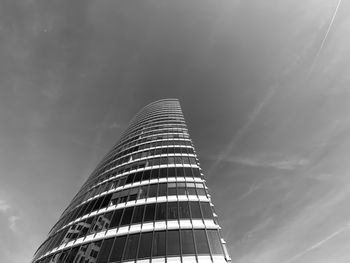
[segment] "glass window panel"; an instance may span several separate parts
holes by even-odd
[[[184,168],[185,177],[192,177],[192,169],[190,168]]]
[[[210,254],[209,249],[209,247],[205,232],[205,230],[199,230],[195,229],[194,231],[195,241],[197,249],[197,253],[200,254]]]
[[[139,206],[137,206],[135,207],[132,221],[133,224],[140,223],[142,222],[144,210],[145,206],[143,205]]]
[[[133,211],[134,207],[128,207],[124,209],[123,218],[122,216],[121,225],[122,226],[130,224]]]
[[[137,258],[136,257],[136,255],[138,247],[138,243],[140,234],[139,233],[137,234],[133,234],[128,236],[126,243],[125,251],[124,255],[123,260],[128,260]]]
[[[178,203],[176,202],[169,202],[168,205],[168,209],[167,209],[168,211],[167,216],[168,220],[178,219]]]
[[[191,254],[195,254],[195,250],[193,237],[193,233],[191,229],[187,230],[181,230],[181,240],[182,250],[182,254],[187,254],[185,255]]]
[[[189,206],[188,202],[179,202],[179,218],[190,218],[190,213]]]
[[[166,178],[167,176],[167,169],[165,168],[163,168],[159,170],[159,178]]]
[[[74,260],[76,256],[79,249],[79,247],[75,247],[73,248],[72,248],[67,257],[67,260],[64,262],[69,263],[73,263]]]
[[[154,219],[155,212],[155,208],[156,204],[152,203],[154,204],[150,204],[146,205],[145,213],[144,218],[144,222],[153,221]]]
[[[196,189],[197,191],[197,195],[202,196],[206,196],[206,193],[204,189],[202,188],[198,188]]]
[[[183,168],[176,168],[176,176],[179,177],[184,177],[185,176]]]
[[[168,256],[175,255],[180,255],[180,243],[179,230],[172,230],[167,232],[167,254]]]
[[[167,203],[157,203],[156,214],[156,220],[166,220],[166,207]]]
[[[201,206],[203,217],[204,218],[211,218],[209,219],[213,218],[213,214],[209,203],[205,202],[201,202],[200,204]]]
[[[134,182],[140,182],[142,178],[142,173],[144,172],[137,172],[135,175]]]
[[[165,231],[161,231],[159,232],[154,232],[153,245],[153,249],[152,256],[154,257],[158,257],[165,256],[166,241],[165,236]]]
[[[108,261],[108,260],[112,245],[113,245],[114,238],[110,238],[103,241],[102,246],[98,254],[98,257],[96,263],[107,263]],[[93,250],[90,252],[90,256],[91,255],[95,254],[92,252]]]
[[[171,177],[176,177],[176,175],[175,168],[168,168],[168,178]]]
[[[143,175],[142,180],[149,180],[151,176],[151,171],[149,170],[147,170],[143,172]]]
[[[160,185],[159,183],[158,192],[158,196],[166,196],[167,194],[167,184],[165,183],[161,183]]]
[[[157,192],[158,184],[153,184],[149,186],[148,197],[155,197],[157,196]]]
[[[160,169],[155,169],[151,170],[151,179],[155,179],[158,178],[159,173],[158,170]]]
[[[192,169],[194,177],[199,177],[200,178],[201,177],[199,169],[193,168],[195,169]]]
[[[207,230],[208,237],[209,241],[210,247],[212,254],[223,254],[221,243],[217,230]]]
[[[111,220],[110,227],[108,228],[111,228],[118,227],[120,222],[121,216],[122,218],[123,209],[118,209],[117,211],[116,209]]]
[[[152,240],[153,233],[151,232],[147,232],[145,233],[141,233],[140,244],[139,243],[138,259],[146,258],[151,256],[151,252]]]
[[[200,210],[199,203],[197,202],[189,202],[191,213],[192,218],[202,218],[202,216]]]
[[[113,247],[111,255],[110,262],[120,262],[122,258],[123,253],[126,240],[126,236],[122,236],[120,237],[116,237]]]
[[[147,197],[148,193],[148,185],[144,185],[146,186],[142,186],[139,188],[138,199],[143,199]]]

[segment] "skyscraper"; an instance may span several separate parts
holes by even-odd
[[[118,262],[197,263],[222,263],[230,261],[225,242],[220,235],[220,228],[194,148],[189,136],[179,102],[175,99],[164,99],[152,103],[143,108],[133,119],[119,141],[97,166],[50,231],[48,237],[35,253],[33,263],[97,263]]]

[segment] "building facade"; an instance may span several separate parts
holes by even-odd
[[[80,263],[149,262],[216,263],[223,263],[231,261],[226,248],[225,242],[221,237],[220,228],[196,154],[194,147],[190,139],[179,102],[175,99],[165,99],[148,104],[133,119],[119,141],[103,159],[86,181],[50,231],[46,240],[37,250],[32,263]]]

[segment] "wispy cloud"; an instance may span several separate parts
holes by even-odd
[[[2,200],[0,200],[0,212],[7,212],[11,207],[6,201]]]
[[[17,231],[17,227],[16,223],[20,218],[19,216],[15,216],[13,215],[8,218],[10,224],[9,227],[13,232],[16,232]]]
[[[284,262],[285,263],[289,263],[293,262],[298,259],[315,249],[321,246],[332,239],[345,231],[349,228],[350,224],[350,223],[349,223],[344,226],[340,228],[336,231],[332,233],[325,238],[320,241],[309,247],[303,251],[297,254],[291,258]]]
[[[285,159],[279,160],[266,160],[265,158],[257,157],[247,157],[233,156],[235,157],[230,157],[225,160],[226,161],[253,167],[269,167],[282,170],[293,170],[304,166],[308,164],[309,164],[309,160],[307,159],[295,157],[290,157]]]
[[[269,103],[275,92],[275,86],[271,86],[268,91],[261,101],[255,108],[252,113],[248,116],[248,120],[245,123],[235,134],[224,151],[217,157],[217,159],[208,170],[208,173],[210,173],[223,161],[228,157],[236,145],[237,143],[247,131],[250,127],[255,121],[256,119],[260,114],[266,105]]]

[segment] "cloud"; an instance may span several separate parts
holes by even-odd
[[[8,211],[8,209],[12,208],[11,207],[6,201],[2,200],[0,200],[0,212],[4,212],[4,213]]]
[[[247,131],[250,127],[253,124],[264,108],[270,101],[272,98],[275,92],[275,86],[271,86],[265,96],[263,98],[253,111],[248,117],[248,119],[243,126],[239,129],[238,130],[232,138],[225,150],[219,155],[217,159],[212,166],[208,169],[208,173],[210,173],[223,161],[228,157],[236,145],[237,143]]]
[[[284,262],[285,263],[289,263],[293,262],[311,251],[321,246],[327,242],[345,231],[349,228],[350,224],[350,223],[347,223],[346,225],[340,228],[336,231],[332,233],[325,238],[320,241],[309,247],[305,250],[297,254],[291,258]]]
[[[17,231],[17,227],[16,223],[20,218],[19,216],[15,216],[13,215],[8,218],[8,219],[10,223],[9,228],[14,232],[16,232]]]
[[[275,160],[267,159],[264,157],[247,157],[235,156],[233,157],[228,157],[225,161],[231,162],[247,166],[256,167],[269,167],[282,170],[293,170],[304,166],[310,163],[308,159],[306,159],[295,157],[290,157],[285,159],[279,160]]]

